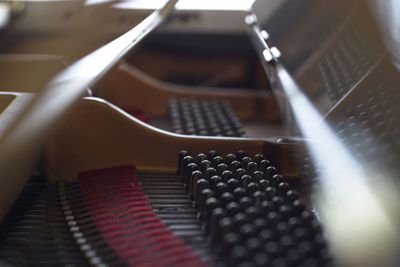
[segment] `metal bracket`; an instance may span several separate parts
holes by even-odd
[[[281,57],[281,53],[278,48],[274,47],[269,47],[268,43],[266,42],[268,41],[270,36],[268,32],[265,30],[261,30],[257,22],[257,18],[255,14],[253,13],[249,13],[245,18],[245,22],[250,28],[253,35],[256,46],[257,49],[259,54],[262,55],[263,60],[269,64],[274,64],[278,61],[276,60]]]

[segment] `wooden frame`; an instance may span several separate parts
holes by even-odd
[[[66,67],[66,58],[62,56],[45,54],[28,54],[24,53],[20,54],[8,53],[0,55],[0,91],[25,92],[38,92],[44,87],[47,82],[64,68]]]
[[[119,108],[101,99],[95,98],[84,98],[77,106],[74,111],[70,113],[63,123],[52,134],[47,143],[44,156],[44,167],[51,181],[62,180],[71,181],[77,178],[78,173],[85,170],[123,164],[134,164],[140,172],[163,172],[172,173],[176,172],[179,151],[186,150],[194,154],[215,150],[222,154],[233,153],[241,149],[246,151],[250,154],[263,153],[268,157],[287,178],[293,178],[300,175],[295,163],[294,152],[303,147],[300,142],[285,143],[272,139],[229,138],[215,137],[197,137],[173,134],[150,126],[134,118]]]
[[[279,122],[279,112],[277,103],[272,93],[264,91],[252,91],[244,89],[229,89],[219,90],[216,88],[192,88],[185,86],[175,85],[152,78],[129,64],[123,63],[104,78],[101,85],[95,89],[95,95],[108,101],[125,110],[131,110],[140,109],[150,116],[157,117],[166,116],[168,111],[168,101],[173,97],[181,98],[218,99],[228,100],[239,118],[244,121],[259,118],[266,122],[275,123]]]

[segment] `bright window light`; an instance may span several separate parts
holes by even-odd
[[[177,5],[176,9],[187,10],[249,10],[255,1],[256,0],[200,0],[180,0]],[[166,0],[126,0],[122,2],[115,5],[113,7],[124,9],[154,9],[159,7],[166,3]]]
[[[113,2],[113,0],[86,0],[85,5],[93,5],[106,3]]]

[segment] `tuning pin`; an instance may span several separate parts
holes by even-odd
[[[257,154],[255,155],[254,156],[254,161],[258,164],[260,164],[263,159],[264,161],[264,156],[261,154]]]
[[[239,230],[240,234],[246,239],[248,239],[255,236],[257,234],[254,227],[249,223],[245,223],[247,224],[242,225]]]
[[[242,210],[246,210],[247,208],[252,206],[253,204],[253,200],[249,197],[245,196],[241,198],[240,197],[239,203],[241,206]]]
[[[297,240],[308,240],[312,237],[311,233],[308,229],[301,227],[294,229],[293,234],[293,236],[297,238]]]
[[[251,162],[251,158],[247,156],[246,156],[242,158],[241,163],[243,165],[241,165],[243,169],[247,169],[247,165]]]
[[[213,135],[218,136],[223,136],[222,131],[220,128],[211,128],[211,133],[212,131]]]
[[[252,161],[248,163],[246,168],[247,172],[248,173],[252,175],[257,171],[258,173],[258,167],[257,163],[256,163]]]
[[[254,202],[255,205],[259,207],[264,200],[266,200],[266,193],[262,191],[258,190],[259,191],[254,192],[253,196]]]
[[[290,234],[291,230],[292,230],[289,224],[286,222],[280,221],[282,222],[279,222],[276,226],[277,231],[280,233],[280,236],[286,235]]]
[[[275,206],[273,205],[271,201],[265,200],[264,201],[263,200],[259,206],[263,213],[264,214],[266,214],[270,212],[275,210]]]
[[[286,197],[288,201],[292,202],[299,199],[299,196],[297,192],[293,190],[288,190],[286,193]]]
[[[265,229],[267,229],[268,225],[268,223],[266,219],[262,218],[255,218],[252,223],[254,228],[255,228],[256,232],[260,232]],[[261,214],[262,213],[261,209],[259,209],[259,213]]]
[[[271,184],[268,180],[264,179],[262,179],[258,181],[258,183],[261,189],[264,190],[269,187],[271,186]]]
[[[297,200],[293,201],[291,206],[292,206],[294,214],[299,215],[301,215],[301,218],[306,221],[310,221],[313,217],[311,213],[307,211],[305,206],[298,198]]]
[[[239,180],[240,181],[241,181],[241,177],[246,174],[246,170],[242,168],[238,168],[234,173],[235,174],[235,178]]]
[[[241,150],[239,150],[236,154],[236,156],[238,160],[241,160],[248,155],[247,154],[245,151]]]
[[[214,193],[211,189],[207,188],[206,188],[199,192],[196,203],[197,203],[198,209],[197,208],[199,216],[199,217],[204,216],[205,206],[206,201],[210,198],[213,198],[214,194]]]
[[[268,167],[267,167],[264,173],[265,173],[265,175],[268,179],[272,179],[272,178],[276,173],[277,175],[277,169],[275,167],[271,166],[270,166]]]
[[[175,126],[173,131],[175,132],[173,133],[180,134],[185,134],[185,132],[181,127]]]
[[[217,172],[214,168],[210,167],[206,169],[205,176],[206,179],[209,180],[214,176],[216,176]]]
[[[271,165],[270,161],[263,159],[265,160],[261,160],[261,162],[259,164],[259,170],[265,173],[265,171],[266,171],[268,167],[272,166],[272,163]]]
[[[248,239],[245,244],[250,254],[251,255],[253,256],[257,254],[258,253],[263,251],[263,244],[259,238],[255,237],[252,237]],[[252,264],[251,266],[253,266]]]
[[[292,216],[292,211],[293,211],[292,207],[288,205],[283,205],[279,207],[279,211],[282,215],[282,216],[286,218],[290,218],[291,214]]]
[[[218,199],[214,197],[211,197],[207,198],[203,207],[202,213],[204,220],[205,223],[209,222],[211,214],[213,211],[215,209],[219,207],[220,203]]]
[[[211,177],[209,181],[210,181],[210,187],[213,188],[211,189],[215,191],[216,189],[217,184],[222,182],[222,178],[219,176],[215,175]]]
[[[275,258],[274,261],[276,261],[277,257],[280,253],[282,250],[282,249],[279,243],[275,241],[270,241],[266,243],[265,242],[264,250],[270,255]],[[272,265],[275,266],[286,266],[284,265]]]
[[[198,134],[198,135],[203,136],[210,136],[210,132],[209,131],[204,129],[202,130],[199,129]]]
[[[232,232],[229,232],[222,237],[222,246],[221,251],[224,259],[226,259],[228,258],[230,253],[233,249],[235,247],[241,244],[242,241],[240,236],[236,233]],[[221,222],[225,220],[225,218],[224,218]],[[234,266],[236,265],[232,265],[230,266]],[[226,218],[226,219],[230,219],[228,218]]]
[[[276,241],[278,238],[278,234],[274,231],[272,229],[264,228],[258,233],[258,237],[265,243]]]
[[[222,163],[224,163],[223,158],[219,156],[214,156],[216,157],[212,158],[211,163],[212,161],[212,166],[215,168],[217,168],[218,165]]]
[[[236,161],[232,161],[229,166],[228,166],[231,171],[234,172],[241,167],[241,163],[240,162],[235,160]]]
[[[272,267],[281,266],[288,266],[288,262],[287,259],[286,259],[282,256],[281,255],[283,252],[283,250],[279,243],[278,245],[279,251],[278,250],[279,256],[280,257],[276,257],[273,261],[272,259],[271,265]]]
[[[243,187],[245,188],[249,185],[247,184],[254,182],[254,178],[247,174],[246,174],[244,175],[243,175],[240,179],[241,182]],[[235,179],[238,179],[239,180],[238,178]]]
[[[316,234],[315,234],[313,238],[313,242],[317,248],[321,249],[326,248],[327,245],[326,242],[324,235],[322,233],[318,233]]]
[[[281,217],[279,213],[272,211],[267,214],[267,218],[269,222],[273,225],[275,225],[279,223],[281,219]]]
[[[201,153],[196,156],[196,160],[197,164],[201,163],[203,160],[207,160],[207,155],[203,154],[205,153]]]
[[[280,207],[284,204],[284,199],[281,197],[279,196],[275,196],[271,199],[273,200],[271,200],[275,207],[279,208]]]
[[[218,182],[220,183],[217,183],[215,187],[215,191],[217,196],[221,196],[223,193],[227,192],[228,188],[228,185],[227,184],[223,182]]]
[[[196,195],[196,186],[197,182],[201,179],[203,175],[201,171],[195,170],[190,177],[189,186],[188,190],[191,196],[195,199]]]
[[[249,253],[245,247],[241,245],[239,245],[232,248],[229,258],[229,266],[238,266],[242,263],[248,258],[249,258]]]
[[[317,234],[322,233],[322,226],[319,221],[315,218],[314,217],[310,223],[310,226],[314,234]]]
[[[234,215],[240,212],[240,205],[236,202],[231,202],[226,205],[226,210],[228,214],[228,216],[232,218]]]
[[[240,227],[248,222],[248,218],[245,213],[239,212],[235,214],[232,219],[232,220],[237,233],[240,229]]]
[[[207,154],[208,159],[211,161],[213,158],[214,160],[214,157],[218,156],[217,152],[214,150],[210,150]]]
[[[242,127],[244,126],[234,126],[236,129],[236,135],[239,136],[245,136],[246,134],[246,130]]]
[[[256,219],[260,216],[261,212],[260,208],[254,206],[250,206],[245,210],[245,214],[249,217],[250,221],[254,221]]]
[[[224,163],[221,163],[217,165],[216,170],[217,168],[217,173],[220,175],[224,174],[222,173],[228,170],[228,166]]]
[[[257,267],[261,267],[270,266],[271,260],[271,258],[267,253],[263,252],[259,252],[261,253],[257,253],[253,258],[254,266]]]
[[[208,229],[211,235],[211,237],[212,237],[218,234],[219,228],[218,230],[220,220],[224,218],[227,214],[225,210],[223,208],[217,207],[219,208],[216,208],[212,211],[208,225]]]
[[[186,190],[188,190],[190,186],[191,178],[193,172],[197,170],[198,167],[197,164],[193,163],[189,163],[186,168],[183,169],[183,174],[182,172],[184,187],[185,185]]]
[[[297,217],[291,217],[288,219],[288,223],[292,229],[294,229],[302,226],[303,224],[303,223],[302,219],[301,219]]]
[[[184,157],[189,155],[188,151],[184,150],[183,150],[179,152],[178,159],[178,174],[179,174],[183,173],[181,172],[183,167],[182,165],[183,161],[182,163]]]
[[[195,192],[194,197],[194,198],[197,204],[198,203],[200,195],[201,192],[205,189],[209,189],[210,187],[210,186],[209,182],[205,179],[201,178],[196,181],[195,186],[193,189],[193,192]]]
[[[234,197],[232,193],[230,192],[225,192],[220,196],[220,200],[223,207],[224,207],[229,203],[233,201],[234,201]]]
[[[265,187],[265,192],[268,199],[272,199],[273,197],[277,195],[276,189],[274,187],[270,186],[269,185],[266,189]]]
[[[273,175],[271,180],[274,185],[276,186],[283,182],[283,176],[279,174],[275,174]]]
[[[264,179],[264,173],[260,171],[257,170],[252,173],[252,177],[254,177],[255,181],[255,182],[259,182],[260,180]]]
[[[181,166],[180,167],[180,172],[179,172],[182,176],[184,172],[184,171],[188,164],[192,163],[193,162],[193,158],[189,155],[188,155],[184,157],[183,157]]]
[[[239,200],[242,197],[246,195],[246,191],[245,189],[241,187],[238,187],[234,189],[233,192],[233,193],[235,200]]]
[[[285,182],[282,182],[278,184],[278,190],[285,195],[287,194],[285,193],[291,189],[291,188],[289,184]]]
[[[312,243],[312,242],[306,240],[302,240],[304,241],[299,242],[297,247],[300,252],[307,256],[312,256],[312,255],[314,251],[314,247]],[[318,266],[317,264],[316,266]]]
[[[210,169],[211,164],[212,163],[208,160],[203,160],[199,163],[201,164],[198,164],[200,171],[202,171],[204,174],[209,167]]]
[[[237,161],[237,159],[235,155],[233,154],[228,154],[225,158],[225,163],[229,166],[233,161]]]
[[[228,190],[231,192],[233,192],[236,188],[240,186],[240,182],[236,179],[232,178],[233,179],[229,179],[227,183],[228,187]]]
[[[291,248],[286,251],[285,257],[291,266],[297,266],[304,261],[304,256],[302,253],[301,254],[297,248]],[[301,265],[304,266],[310,266],[308,265]]]
[[[260,185],[259,187],[258,183],[252,182],[250,183],[245,187],[246,191],[249,196],[253,196],[253,195],[256,191],[260,190]]]
[[[228,182],[232,177],[233,179],[233,173],[229,170],[225,170],[224,172],[223,170],[221,177],[224,182]]]

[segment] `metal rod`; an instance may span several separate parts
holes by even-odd
[[[284,97],[296,123],[304,138],[310,140],[307,145],[314,163],[317,166],[319,189],[316,193],[318,197],[317,205],[336,258],[340,266],[397,266],[399,261],[398,250],[400,241],[398,235],[399,226],[398,215],[398,210],[393,208],[393,203],[399,203],[400,201],[394,185],[390,182],[392,178],[384,170],[371,169],[368,162],[362,162],[354,157],[352,153],[343,143],[317,110],[313,103],[308,99],[303,90],[280,62],[263,39],[260,29],[256,23],[256,19],[247,19],[247,23],[251,28],[256,49],[269,78],[274,78],[274,91],[280,99]],[[375,184],[378,179],[380,184]]]
[[[87,89],[94,84],[127,55],[136,45],[162,22],[173,10],[178,0],[169,0],[162,8],[155,11],[135,27],[121,36],[74,63],[51,80],[41,93],[36,96],[24,109],[20,116],[15,119],[11,125],[0,138],[0,219],[1,220],[7,210],[15,200],[37,162],[40,152],[40,148],[47,133],[55,123],[60,121],[62,117],[85,93]]]

